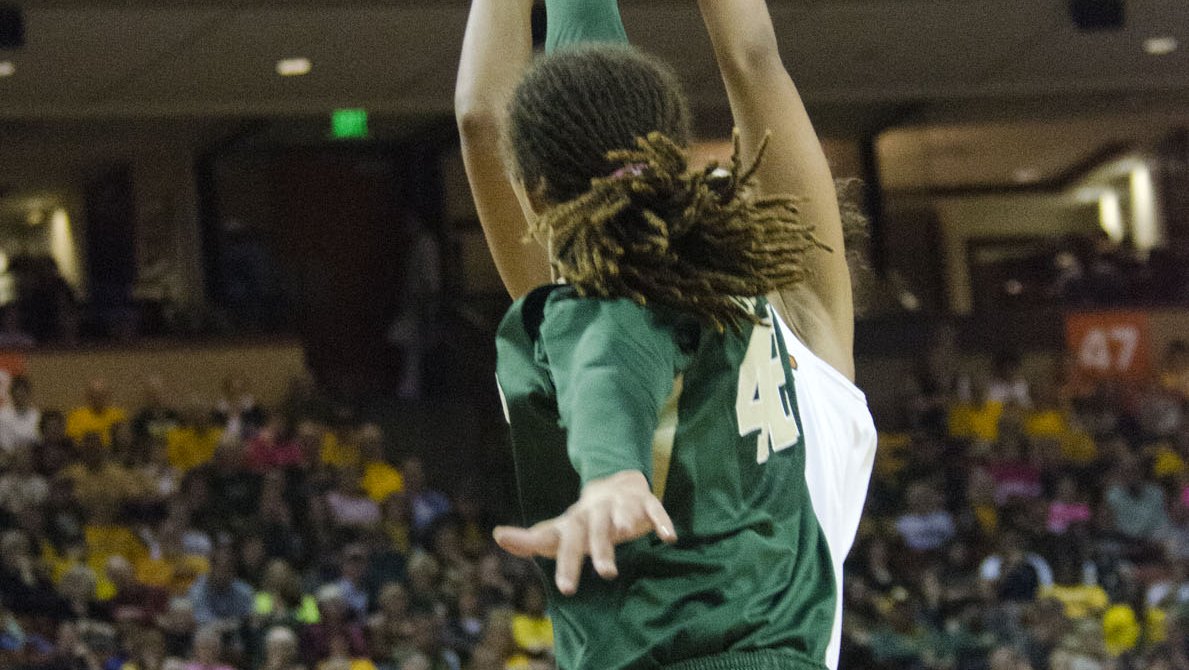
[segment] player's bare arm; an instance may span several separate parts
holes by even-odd
[[[526,200],[508,175],[501,151],[501,136],[507,105],[522,75],[532,59],[531,18],[532,0],[473,0],[465,37],[455,95],[455,111],[460,133],[463,158],[480,222],[503,283],[514,299],[550,280],[549,264],[544,249],[522,242],[526,231]]]
[[[854,375],[853,346],[854,318],[850,277],[845,258],[842,222],[833,179],[821,145],[797,90],[780,57],[775,32],[765,0],[699,0],[699,6],[713,44],[735,121],[741,132],[744,152],[753,155],[767,133],[771,133],[769,149],[757,175],[760,192],[770,194],[792,194],[802,199],[800,215],[815,223],[817,239],[834,249],[833,253],[817,252],[806,257],[807,280],[769,298],[810,349],[852,380]]]

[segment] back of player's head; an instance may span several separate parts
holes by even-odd
[[[529,189],[542,188],[541,196],[553,203],[568,201],[589,189],[591,179],[608,176],[616,167],[607,157],[608,152],[635,148],[636,139],[658,131],[684,147],[690,141],[690,108],[676,74],[663,63],[630,47],[617,45],[594,45],[561,50],[541,59],[528,71],[516,91],[510,107],[508,137],[513,167]]]

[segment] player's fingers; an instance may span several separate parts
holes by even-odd
[[[617,575],[617,568],[615,562],[614,543],[611,512],[606,510],[598,510],[591,515],[587,531],[587,541],[593,565],[598,574],[605,579],[614,579]]]
[[[645,510],[652,523],[653,528],[661,540],[667,543],[673,543],[678,539],[673,529],[674,525],[663,505],[655,497],[649,496],[644,501]]]
[[[648,530],[649,524],[648,518],[638,505],[634,505],[621,501],[617,501],[613,508],[612,515],[612,521],[616,542],[626,541],[639,537]]]
[[[560,592],[564,595],[572,595],[576,592],[580,573],[586,554],[586,522],[580,515],[574,515],[558,525],[559,541],[557,549],[555,582]]]
[[[493,536],[496,542],[503,550],[522,558],[531,558],[537,556],[553,558],[556,554],[559,538],[556,528],[541,524],[528,528],[523,528],[504,526],[497,527],[493,532]]]

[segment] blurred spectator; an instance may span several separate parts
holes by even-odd
[[[49,485],[47,479],[36,471],[32,448],[28,445],[23,445],[14,449],[9,458],[7,471],[0,475],[0,513],[5,513],[14,520],[40,508],[49,497]]]
[[[201,398],[192,395],[188,400],[179,423],[166,431],[167,454],[170,465],[180,473],[184,474],[211,461],[218,447],[223,442],[224,432],[215,425]]]
[[[1000,352],[992,358],[992,375],[987,384],[986,395],[987,400],[1005,406],[1013,406],[1024,409],[1029,409],[1032,405],[1029,381],[1021,374],[1021,363],[1018,355],[1010,352]]]
[[[1048,562],[1036,552],[1029,551],[1022,536],[1017,531],[1009,530],[1000,535],[999,550],[985,559],[978,569],[985,598],[990,601],[1025,602],[1033,600],[1041,590],[1051,588],[1053,584],[1053,574]]]
[[[413,532],[419,536],[427,532],[437,519],[450,511],[452,507],[450,501],[443,493],[428,488],[422,461],[416,457],[408,457],[403,463],[401,471],[404,478],[405,494],[411,502]]]
[[[251,615],[254,607],[254,595],[250,586],[235,576],[235,559],[233,547],[228,544],[223,544],[216,547],[211,556],[210,569],[208,573],[198,578],[190,590],[188,598],[193,604],[195,621],[201,626],[217,623],[224,631],[235,629]]]
[[[373,423],[362,425],[356,436],[363,462],[363,468],[360,486],[375,503],[382,503],[392,495],[401,492],[404,486],[400,472],[385,461],[383,433],[380,427]]]
[[[212,625],[200,627],[195,634],[192,654],[190,659],[185,666],[185,670],[235,670],[232,666],[224,662],[223,644],[221,627]]]
[[[136,440],[141,442],[164,444],[169,431],[179,424],[178,412],[167,402],[168,395],[162,379],[158,376],[151,376],[145,379],[142,406],[132,420],[132,429]]]
[[[309,667],[317,667],[319,663],[329,658],[337,646],[341,654],[353,659],[367,656],[368,650],[362,626],[351,618],[351,610],[339,585],[327,584],[318,589],[317,599],[320,616],[319,622],[305,627],[302,637],[302,658]]]
[[[248,442],[245,455],[245,466],[254,472],[262,474],[272,469],[299,468],[305,463],[304,454],[296,438],[294,426],[279,413],[274,413],[266,417],[263,425]]]
[[[112,440],[112,431],[115,425],[127,421],[127,412],[121,408],[110,404],[110,389],[103,379],[95,379],[88,383],[86,395],[86,404],[71,411],[67,418],[66,434],[80,444],[85,436],[92,433],[98,435],[100,443],[103,447],[109,447]]]
[[[251,393],[247,378],[239,373],[225,378],[223,385],[223,393],[214,406],[214,417],[227,435],[239,439],[248,439],[264,424],[265,412]]]
[[[1155,484],[1144,480],[1139,463],[1134,458],[1128,458],[1119,465],[1117,481],[1108,488],[1105,499],[1112,518],[1114,530],[1126,539],[1145,542],[1155,542],[1170,524],[1166,515],[1164,492]]]
[[[305,666],[300,663],[300,654],[298,637],[289,627],[277,626],[269,629],[265,637],[265,647],[264,659],[261,665],[261,670],[305,670]]]
[[[901,539],[909,549],[919,552],[927,552],[941,549],[955,536],[956,528],[952,515],[942,505],[943,501],[940,495],[924,483],[917,483],[910,487],[908,495],[908,512],[897,519],[896,527]]]
[[[106,575],[114,588],[114,596],[107,602],[113,619],[118,622],[130,622],[150,624],[168,608],[169,594],[163,589],[141,583],[137,579],[131,562],[125,556],[112,556],[107,559]]]
[[[31,385],[27,377],[15,376],[9,384],[9,402],[0,408],[0,458],[9,455],[18,448],[35,446],[41,439],[40,429],[41,413],[31,402]]]

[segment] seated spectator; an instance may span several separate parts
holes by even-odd
[[[341,406],[335,410],[330,429],[323,434],[320,450],[320,460],[323,465],[334,468],[357,467],[362,465],[362,455],[354,434],[355,426],[353,414],[349,407]]]
[[[74,456],[76,447],[72,439],[65,434],[65,418],[61,413],[55,410],[43,411],[40,427],[42,438],[41,443],[36,450],[36,459],[38,472],[47,477],[53,477],[66,467]]]
[[[100,435],[93,431],[83,436],[79,451],[79,461],[68,467],[62,473],[62,477],[71,483],[74,497],[83,508],[93,515],[101,509],[113,516],[126,503],[145,494],[144,481],[115,460],[109,450],[102,448]]]
[[[41,413],[31,402],[31,385],[27,377],[17,376],[12,379],[9,385],[9,402],[0,408],[0,456],[11,454],[20,447],[32,447],[41,441],[40,427]]]
[[[320,615],[320,622],[305,627],[302,634],[302,657],[307,666],[314,667],[331,656],[333,644],[337,644],[335,640],[345,641],[347,654],[352,658],[361,658],[369,655],[363,628],[350,618],[351,612],[340,587],[334,584],[325,584],[316,593]]]
[[[542,588],[537,582],[529,582],[521,587],[517,595],[515,612],[511,621],[513,638],[520,653],[531,659],[551,661],[554,647],[554,636],[552,623],[546,614],[546,599]]]
[[[189,660],[185,665],[185,670],[235,670],[232,666],[224,662],[223,651],[222,631],[220,627],[215,625],[207,625],[198,629],[194,636],[193,649]]]
[[[1001,535],[998,552],[987,557],[978,568],[984,595],[988,601],[1019,602],[1033,601],[1042,589],[1050,588],[1053,584],[1052,570],[1046,560],[1038,554],[1029,550],[1020,534],[1014,530],[1007,530]]]
[[[172,657],[185,657],[190,654],[193,637],[198,627],[194,617],[193,605],[187,598],[175,598],[171,599],[166,613],[158,619],[157,625],[162,631],[165,641],[168,655]]]
[[[150,624],[168,608],[169,594],[163,589],[143,584],[136,579],[134,568],[130,561],[123,556],[112,556],[107,560],[106,571],[107,577],[114,587],[115,593],[108,603],[113,619],[118,622],[130,622]]]
[[[378,610],[367,620],[369,645],[376,657],[390,657],[398,647],[404,644],[409,634],[409,599],[406,588],[400,582],[393,581],[382,584],[377,597]]]
[[[411,613],[409,623],[410,632],[407,641],[407,647],[397,649],[393,657],[399,667],[404,668],[409,662],[418,663],[433,670],[461,670],[461,661],[454,651],[444,646],[436,626],[437,616],[433,611],[424,609],[414,609]],[[414,660],[418,656],[424,657],[422,662]],[[428,660],[428,667],[424,664]]]
[[[276,559],[270,561],[264,572],[260,588],[256,593],[252,618],[255,627],[263,629],[275,626],[297,626],[317,623],[320,617],[316,599],[311,595],[304,592],[300,575],[284,560]]]
[[[1180,396],[1182,400],[1189,401],[1189,342],[1183,339],[1178,339],[1169,344],[1160,363],[1158,374],[1160,385],[1165,389]]]
[[[228,544],[223,544],[216,547],[211,557],[210,571],[196,580],[189,593],[188,598],[193,605],[195,621],[201,626],[217,624],[227,630],[236,628],[252,614],[254,603],[254,595],[250,586],[235,577],[235,557],[233,547]]]
[[[279,412],[268,416],[263,427],[248,441],[245,456],[245,466],[254,472],[261,474],[274,469],[299,468],[304,465],[304,454],[296,438],[294,427]]]
[[[1128,458],[1121,463],[1118,470],[1117,482],[1108,488],[1105,499],[1115,531],[1126,539],[1151,543],[1157,541],[1169,524],[1165,509],[1164,491],[1154,483],[1144,481],[1140,467],[1134,458]]]
[[[1049,532],[1056,535],[1061,535],[1067,532],[1072,525],[1079,524],[1087,524],[1091,521],[1092,513],[1091,506],[1080,493],[1077,482],[1072,476],[1064,475],[1058,482],[1055,500],[1049,505],[1046,525]]]
[[[462,587],[448,621],[445,633],[445,644],[459,654],[463,662],[468,661],[475,646],[479,644],[482,636],[485,618],[485,613],[480,605],[477,589],[474,584],[467,584]]]
[[[18,518],[42,506],[47,500],[49,493],[49,484],[45,477],[36,472],[33,452],[30,446],[22,445],[15,448],[10,457],[7,472],[0,474],[0,511],[6,512],[14,518]]]
[[[65,604],[56,592],[49,575],[33,553],[26,533],[16,530],[9,530],[0,535],[0,606],[13,614],[27,616],[58,616],[65,611]]]
[[[409,560],[407,568],[410,596],[410,600],[414,608],[437,610],[441,605],[439,590],[441,575],[441,567],[437,560],[429,553],[419,550],[413,553]]]
[[[412,548],[412,509],[408,496],[403,493],[397,493],[388,497],[382,505],[380,527],[394,551],[406,556]]]
[[[208,527],[215,529],[238,531],[244,527],[258,506],[261,484],[261,476],[243,467],[244,446],[239,441],[229,441],[219,445],[211,462],[204,468],[203,475],[210,490],[210,502],[206,509],[214,517]]]
[[[214,457],[216,451],[223,440],[223,432],[213,421],[200,398],[192,396],[187,403],[180,422],[166,432],[167,455],[169,462],[174,469],[183,475],[194,469],[209,463]]]
[[[300,654],[298,637],[290,628],[282,626],[274,626],[267,631],[264,642],[264,659],[259,670],[305,670],[305,666],[300,663]]]
[[[183,538],[183,529],[176,520],[166,519],[152,532],[146,531],[140,536],[146,539],[146,555],[142,560],[134,563],[138,581],[152,587],[162,588],[172,596],[185,596],[198,578],[208,572],[210,566],[208,554],[187,552]]]
[[[896,528],[903,542],[908,548],[918,552],[928,552],[942,549],[956,535],[956,528],[952,515],[942,506],[943,500],[937,492],[924,483],[915,483],[908,489],[908,512],[897,519]]]
[[[98,507],[92,510],[83,530],[83,535],[86,551],[86,564],[98,578],[101,596],[105,599],[110,598],[114,593],[114,586],[106,579],[105,568],[109,559],[120,555],[135,564],[146,559],[148,555],[147,548],[130,527],[117,521],[114,508]]]
[[[128,645],[128,658],[118,670],[164,670],[167,659],[167,654],[164,636],[160,630],[151,627],[137,628],[135,633],[130,636],[130,641]]]
[[[1012,352],[1000,352],[992,357],[992,375],[988,381],[986,390],[987,400],[1006,406],[1014,406],[1026,410],[1032,407],[1031,391],[1029,383],[1022,373],[1020,357]]]
[[[986,468],[994,483],[995,499],[996,504],[1001,507],[1014,500],[1031,500],[1039,498],[1043,493],[1041,470],[1034,461],[1029,446],[1022,437],[1005,436],[991,452],[991,458]]]
[[[71,411],[67,418],[66,434],[76,441],[81,443],[87,434],[94,433],[98,435],[100,446],[109,447],[112,440],[112,430],[116,424],[127,421],[127,413],[124,409],[110,404],[110,391],[105,381],[101,379],[93,379],[88,386],[86,396],[87,400],[86,404]]]
[[[1004,404],[989,399],[986,384],[974,384],[971,400],[956,402],[950,409],[948,421],[948,433],[950,437],[969,440],[981,444],[995,443],[999,437],[999,426],[1004,413]]]
[[[326,659],[318,663],[317,670],[377,670],[376,666],[369,658],[357,653],[353,653],[349,639],[343,635],[335,635],[330,640],[329,647],[330,651]]]
[[[375,503],[382,503],[392,495],[403,491],[403,480],[399,471],[384,460],[384,444],[382,431],[377,424],[364,424],[357,433],[356,440],[360,450],[363,462],[363,468],[360,486]]]
[[[362,543],[351,543],[344,548],[341,555],[341,576],[335,583],[339,588],[343,598],[352,611],[352,618],[360,621],[364,620],[369,610],[370,595],[366,581],[369,558],[367,547]]]
[[[413,530],[416,537],[422,538],[438,519],[452,510],[451,502],[443,493],[429,488],[422,462],[418,457],[409,457],[403,462],[401,470],[404,478],[405,492],[411,502]]]
[[[369,528],[377,526],[380,521],[380,507],[360,487],[361,475],[358,467],[344,467],[338,471],[336,488],[327,493],[326,498],[332,521],[336,526],[343,528]]]
[[[179,417],[177,412],[168,401],[169,395],[161,378],[155,375],[145,378],[142,406],[130,422],[136,441],[152,444],[164,444],[168,431],[178,425]]]
[[[265,412],[251,392],[248,380],[241,373],[226,377],[222,386],[223,394],[214,405],[214,417],[227,435],[236,439],[245,440],[250,439],[264,424]]]
[[[58,592],[65,604],[67,618],[76,621],[89,621],[106,622],[111,621],[111,612],[107,602],[100,602],[97,596],[98,582],[95,572],[83,565],[74,565],[67,570],[58,583]]]

